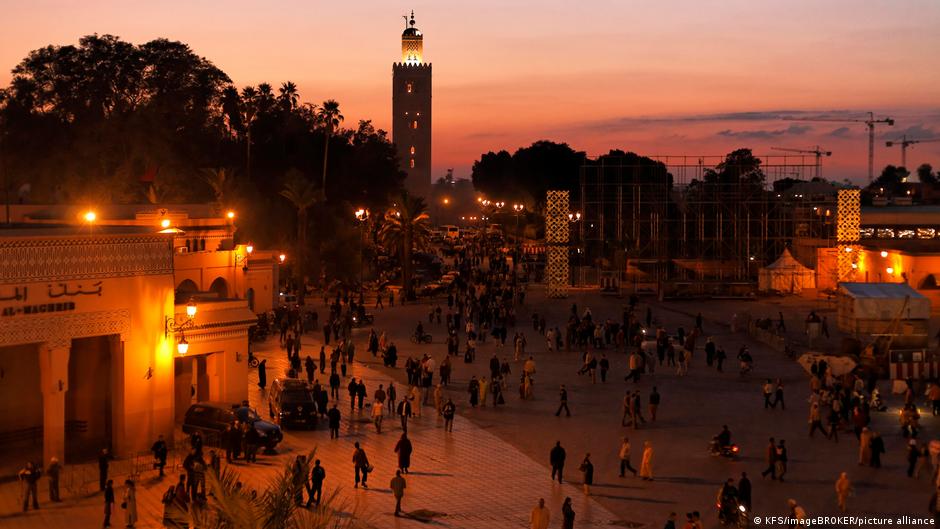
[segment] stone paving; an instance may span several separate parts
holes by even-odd
[[[504,407],[469,409],[464,388],[471,375],[488,375],[487,362],[494,351],[511,358],[511,348],[497,350],[491,340],[479,346],[476,364],[456,362],[450,391],[460,411],[453,434],[445,434],[431,407],[408,428],[416,450],[403,507],[447,513],[433,524],[453,528],[526,527],[527,514],[538,497],[545,497],[553,514],[552,527],[560,527],[559,506],[565,496],[573,497],[578,527],[606,526],[661,527],[669,512],[701,511],[706,527],[716,527],[713,500],[720,483],[747,470],[754,487],[754,511],[758,514],[785,514],[787,498],[796,497],[811,515],[835,514],[833,484],[840,471],[848,471],[857,492],[849,502],[850,514],[924,515],[931,489],[926,480],[905,477],[904,440],[898,434],[896,412],[874,415],[874,428],[884,435],[888,451],[881,470],[855,466],[857,444],[852,434],[842,434],[840,443],[807,437],[806,375],[794,362],[720,325],[734,306],[754,307],[746,302],[653,303],[654,314],[672,330],[679,324],[691,329],[693,311],[701,310],[706,318],[706,332],[728,351],[725,374],[706,368],[699,350],[686,377],[661,369],[638,384],[645,400],[653,384],[664,394],[658,422],[635,430],[620,427],[620,402],[624,388],[633,389],[635,384],[624,382],[625,356],[607,349],[613,367],[607,384],[593,383],[574,374],[581,361],[578,352],[549,352],[530,328],[530,310],[538,310],[553,325],[563,326],[571,302],[591,307],[596,318],[618,317],[623,300],[581,292],[564,301],[547,302],[535,288],[516,318],[538,363],[535,400],[523,402],[516,397],[514,378]],[[340,401],[344,417],[341,439],[330,442],[327,431],[289,432],[276,457],[264,456],[261,465],[241,468],[246,485],[261,483],[286,461],[315,447],[328,472],[327,488],[342,487],[341,494],[376,527],[419,527],[427,524],[391,516],[394,503],[387,486],[397,462],[392,449],[401,432],[395,419],[385,418],[385,433],[376,436],[367,411],[350,421],[344,381]],[[101,494],[68,498],[63,504],[25,515],[19,514],[18,484],[0,485],[0,527],[94,527],[100,524]],[[432,345],[414,346],[406,340],[417,320],[427,321],[427,310],[438,301],[377,311],[376,330],[386,330],[399,347],[401,364],[409,354],[430,353],[440,360],[444,351],[442,326],[424,324],[436,339]],[[634,446],[633,466],[639,466],[639,447],[648,439],[656,450],[653,482],[616,478],[618,439],[628,434]],[[356,330],[357,361],[351,374],[364,377],[370,396],[378,385],[394,377],[402,395],[404,373],[383,367],[364,352],[367,329]],[[767,436],[787,439],[791,461],[786,484],[759,479]],[[155,527],[160,511],[159,496],[167,484],[155,481],[145,473],[139,488],[140,527]],[[744,452],[739,462],[716,460],[705,453],[706,443],[726,423]],[[369,478],[375,488],[366,491],[352,489],[351,443],[361,441],[377,471]],[[763,411],[759,387],[764,377],[782,378],[786,388],[788,411]],[[576,485],[554,486],[548,478],[547,453],[557,439],[568,449],[566,476]],[[595,465],[595,486],[590,500],[579,489],[578,461],[589,450]],[[268,358],[268,382],[284,370],[285,354],[272,343],[261,348],[259,356]],[[741,344],[748,344],[755,357],[755,371],[744,379],[737,374],[734,356]],[[558,383],[568,384],[573,418],[555,418]],[[936,438],[940,420],[925,415],[922,439]],[[304,338],[303,356],[319,351],[319,333]],[[267,410],[261,391],[250,385],[251,402],[264,414]],[[786,312],[790,321],[800,321],[801,312]],[[515,377],[521,366],[512,364]]]

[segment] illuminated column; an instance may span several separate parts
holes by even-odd
[[[546,270],[547,274],[548,296],[552,298],[562,298],[567,296],[567,290],[569,279],[569,257],[568,252],[569,230],[569,191],[553,191],[549,190],[547,194],[546,205],[546,229],[547,259]]]
[[[838,281],[842,282],[854,280],[860,247],[858,243],[860,235],[860,189],[843,189],[838,191],[837,216],[837,238],[838,248],[837,265]]]
[[[71,339],[65,339],[41,343],[39,354],[41,393],[43,401],[43,464],[47,464],[52,457],[57,457],[61,463],[65,463],[65,423],[66,419],[65,404],[65,396],[68,389],[68,368],[71,345]]]

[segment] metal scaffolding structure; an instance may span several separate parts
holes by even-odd
[[[583,216],[578,228],[579,264],[601,268],[601,264],[622,263],[626,282],[660,284],[678,281],[722,284],[753,281],[760,266],[773,260],[797,237],[807,239],[832,239],[835,234],[836,199],[831,187],[824,183],[809,183],[817,171],[816,158],[809,155],[773,155],[760,157],[763,182],[747,167],[728,166],[724,156],[667,156],[643,158],[628,155],[624,157],[603,156],[589,161],[581,168],[578,203]]]

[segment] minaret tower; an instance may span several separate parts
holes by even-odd
[[[402,169],[406,172],[405,188],[411,193],[428,199],[430,195],[431,181],[431,65],[423,61],[423,35],[415,26],[414,11],[409,18],[405,16],[406,27],[402,35],[402,60],[393,64],[392,138],[396,145]]]

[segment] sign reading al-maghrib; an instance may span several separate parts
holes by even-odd
[[[74,301],[61,300],[57,298],[80,296],[84,295],[101,296],[103,283],[99,281],[91,285],[91,289],[84,289],[80,283],[74,289],[67,283],[49,284],[45,296],[56,301],[36,303],[29,303],[29,292],[28,287],[14,287],[12,291],[4,292],[0,289],[0,302],[14,301],[23,303],[4,307],[0,311],[0,316],[4,317],[73,311],[76,306]]]

